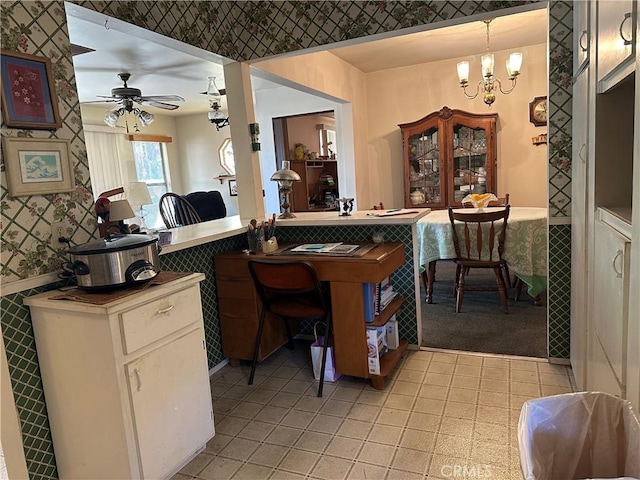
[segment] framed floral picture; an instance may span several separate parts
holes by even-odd
[[[53,130],[61,127],[62,124],[58,109],[58,100],[55,91],[50,58],[46,58],[2,49],[0,59],[1,67],[2,87],[1,91],[3,119],[7,127],[16,128]]]
[[[13,197],[23,196],[38,195],[71,191],[75,188],[75,184],[70,155],[69,140],[3,137],[3,152],[9,195]]]

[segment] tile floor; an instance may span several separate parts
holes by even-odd
[[[247,386],[249,366],[224,367],[211,377],[216,434],[204,450],[175,476],[174,480],[199,479],[209,480],[234,479],[444,479],[478,478],[491,479],[522,479],[517,446],[517,427],[521,406],[526,399],[572,391],[573,380],[570,368],[532,359],[431,351],[408,351],[383,391],[374,390],[369,381],[345,376],[334,383],[325,383],[323,398],[319,398],[309,362],[308,343],[297,342],[294,352],[283,348],[258,365],[254,385]]]

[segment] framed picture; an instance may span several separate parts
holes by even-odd
[[[18,128],[52,130],[60,128],[62,124],[58,109],[58,101],[55,91],[51,63],[48,58],[30,55],[2,49],[0,58],[1,68],[2,88],[1,92],[3,117],[4,122],[8,127]]]
[[[3,152],[9,195],[13,197],[23,196],[38,195],[71,191],[75,188],[75,184],[70,155],[70,144],[69,140],[3,137]]]
[[[238,195],[237,191],[237,187],[236,180],[234,179],[230,179],[228,180],[229,184],[229,190],[230,196],[236,196]]]

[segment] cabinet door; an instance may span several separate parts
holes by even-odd
[[[450,174],[447,185],[448,197],[448,205],[460,205],[463,198],[472,193],[496,193],[494,178],[495,157],[492,158],[492,131],[486,124],[482,125],[475,122],[469,122],[461,117],[455,117],[452,126],[452,132],[450,149],[451,153],[449,167]]]
[[[629,280],[630,240],[598,219],[595,223],[595,231],[594,302],[593,329],[612,368],[620,383],[624,386],[626,374],[627,329]]]
[[[624,78],[632,70],[635,51],[635,37],[637,0],[599,0],[597,4],[598,12],[598,43],[597,60],[598,72],[597,76],[598,82],[605,81],[611,76],[621,74],[620,79]],[[609,90],[607,83],[598,87],[599,92]],[[610,86],[616,85],[617,81],[613,81]]]
[[[585,67],[589,60],[590,28],[590,11],[591,5],[589,0],[578,1],[573,3],[574,15],[574,75],[577,75]]]
[[[588,195],[587,182],[589,165],[588,160],[588,109],[589,93],[588,89],[589,75],[589,67],[576,78],[576,82],[573,87],[573,143],[571,221],[571,343],[570,351],[571,363],[578,390],[585,389],[588,329],[587,314],[587,281],[588,277],[587,260],[587,209]]]
[[[214,434],[213,414],[203,331],[199,328],[141,357],[125,366],[128,382],[136,437],[143,477],[150,479],[164,478],[208,441]]]
[[[443,189],[444,184],[442,180],[443,166],[441,162],[441,150],[442,134],[438,127],[438,121],[426,122],[418,131],[405,133],[405,147],[407,151],[408,161],[406,174],[409,188],[405,190],[407,197],[404,202],[406,206],[436,207],[443,206],[445,197]]]

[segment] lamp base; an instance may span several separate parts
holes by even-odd
[[[293,213],[286,211],[288,212],[284,212],[277,217],[278,218],[283,219],[292,218],[296,218],[296,217]]]

